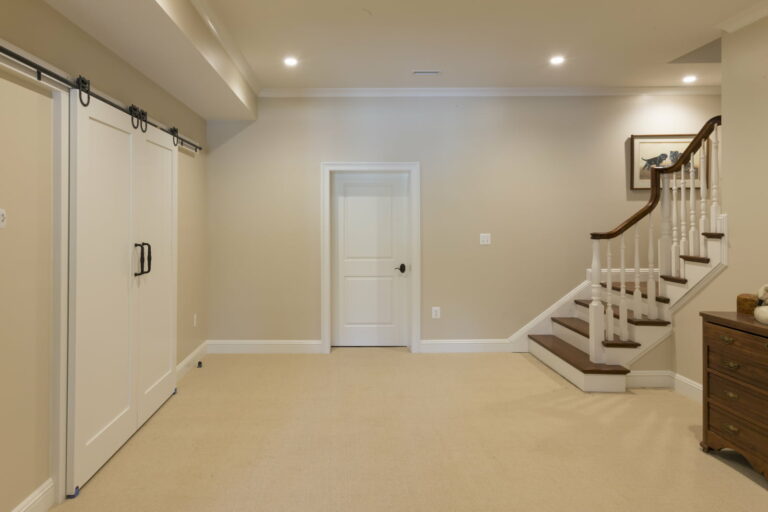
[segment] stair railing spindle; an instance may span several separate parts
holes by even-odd
[[[686,167],[687,164],[682,167],[680,174],[680,233],[680,255],[688,255],[689,253],[687,217],[686,198],[686,174],[687,176]],[[681,270],[681,277],[684,277]]]
[[[680,277],[680,264],[679,229],[677,189],[677,173],[672,173],[672,180],[671,190],[672,194],[672,234],[671,257],[671,275],[675,277]]]
[[[692,156],[689,170],[690,176],[690,186],[689,217],[689,250],[688,254],[691,256],[698,256],[700,244],[697,224],[698,220],[696,210],[697,204],[695,195],[696,191],[695,182],[696,184],[697,170]]]
[[[607,274],[606,301],[605,316],[606,324],[605,339],[609,340],[613,340],[615,333],[613,302],[613,288],[612,255],[611,241],[607,240],[606,256]]]
[[[671,248],[672,232],[671,209],[670,186],[670,177],[667,173],[661,176],[661,218],[662,220],[660,228],[659,249],[658,255],[659,259],[659,270],[661,275],[671,275]]]
[[[634,280],[633,307],[634,315],[641,316],[644,311],[642,297],[640,275],[640,235],[639,228],[636,224],[634,228],[635,232],[634,237]]]
[[[626,246],[624,232],[620,236],[620,292],[619,315],[619,336],[622,341],[627,341],[629,337],[626,286]]]
[[[590,361],[597,363],[603,363],[604,359],[603,342],[605,334],[604,325],[604,308],[601,299],[601,277],[600,254],[600,240],[593,240],[592,247],[591,286],[591,292],[592,298],[589,310],[589,322],[590,326],[589,337],[589,351]]]
[[[701,185],[700,196],[699,244],[700,246],[699,255],[703,257],[708,257],[707,239],[704,235],[709,226],[707,215],[708,207],[707,203],[708,193],[707,194],[708,168],[707,161],[710,154],[708,143],[703,143],[700,152],[700,167],[699,176]]]
[[[720,210],[719,197],[720,165],[719,161],[720,157],[720,142],[719,129],[716,128],[712,133],[711,184],[710,230],[713,232],[720,232],[719,217],[721,212]]]
[[[648,216],[649,225],[648,230],[648,276],[646,284],[647,288],[647,315],[650,319],[654,319],[658,318],[658,310],[656,306],[656,285],[655,262],[655,249],[657,244],[654,236],[653,211],[651,211]]]

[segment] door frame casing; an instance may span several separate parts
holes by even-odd
[[[408,345],[411,352],[418,352],[420,343],[421,289],[421,227],[420,162],[322,162],[321,167],[321,318],[321,343],[323,351],[329,354],[331,350],[332,326],[332,245],[331,208],[332,178],[334,172],[357,173],[404,173],[408,175],[409,211],[410,232],[409,236],[411,277],[410,281],[409,336]]]

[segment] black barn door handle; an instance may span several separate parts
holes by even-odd
[[[148,269],[146,273],[147,274],[151,273],[152,269],[152,248],[151,244],[147,243],[142,244],[146,245],[148,249],[148,254],[147,259],[148,265]]]
[[[145,274],[144,267],[145,260],[144,247],[145,243],[135,243],[134,248],[138,247],[141,249],[140,258],[140,272],[136,273],[137,272],[134,272],[134,276],[140,276],[144,274]]]

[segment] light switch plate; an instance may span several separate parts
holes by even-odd
[[[441,308],[438,306],[433,306],[432,309],[432,317],[433,319],[437,319],[441,318]]]
[[[6,224],[6,221],[7,217],[6,212],[4,209],[0,209],[0,228],[5,228]]]
[[[489,233],[481,233],[480,236],[480,245],[491,245],[491,234]]]

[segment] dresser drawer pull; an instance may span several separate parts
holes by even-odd
[[[739,428],[731,424],[729,424],[725,426],[727,430],[732,433],[737,433],[741,430]]]
[[[734,343],[735,339],[733,337],[726,335],[721,335],[720,338],[724,343],[729,345]]]
[[[739,369],[741,365],[738,363],[734,361],[727,361],[723,364],[729,369],[731,369],[735,370]]]
[[[739,397],[740,396],[736,393],[729,391],[728,391],[724,394],[730,399],[737,400]]]

